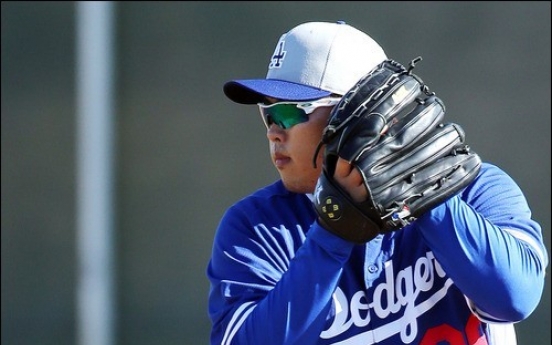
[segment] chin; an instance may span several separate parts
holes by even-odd
[[[313,193],[315,188],[315,184],[310,184],[306,183],[303,181],[291,181],[282,177],[282,181],[286,189],[291,192],[304,194],[307,193]]]

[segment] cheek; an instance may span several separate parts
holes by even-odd
[[[297,152],[300,157],[301,164],[307,169],[314,169],[313,164],[313,158],[321,138],[325,122],[315,125],[317,126],[310,126],[299,133],[297,137],[298,141],[296,144]],[[324,151],[320,150],[319,155]]]
[[[322,108],[315,111],[311,116],[310,120],[306,123],[295,126],[292,130],[296,130],[288,138],[296,153],[297,163],[307,169],[314,169],[313,164],[313,157],[317,147],[322,137],[322,133],[327,123],[329,112],[328,110]]]
[[[322,133],[324,126],[320,123],[309,123],[309,126],[304,127],[297,137],[298,141],[300,141],[300,148],[301,152],[308,153],[312,155],[314,152],[322,137]]]

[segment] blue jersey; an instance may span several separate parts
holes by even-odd
[[[541,298],[548,257],[543,241],[540,226],[533,220],[526,200],[517,184],[502,170],[490,164],[483,164],[480,174],[467,188],[401,230],[381,235],[362,245],[355,245],[332,234],[318,225],[315,212],[309,195],[288,192],[280,180],[241,200],[228,209],[221,221],[215,235],[212,254],[207,270],[211,286],[209,297],[209,314],[212,321],[211,344],[302,344],[390,344],[453,345],[516,344],[513,324],[526,318],[537,306]]]

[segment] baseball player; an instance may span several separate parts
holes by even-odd
[[[381,47],[371,37],[343,22],[304,22],[281,36],[269,61],[266,78],[228,81],[224,86],[224,94],[235,103],[257,105],[266,127],[272,161],[281,178],[235,203],[225,212],[216,232],[207,272],[211,284],[208,310],[212,323],[211,344],[331,344],[516,345],[514,324],[527,318],[536,308],[541,298],[548,259],[539,224],[531,218],[531,211],[519,186],[501,168],[484,162],[467,146],[461,126],[444,122],[444,104],[413,71],[418,59],[405,66],[388,58]]]

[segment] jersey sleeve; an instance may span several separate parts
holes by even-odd
[[[488,322],[516,322],[527,318],[538,305],[543,291],[545,270],[548,264],[548,255],[544,245],[540,225],[532,219],[529,206],[519,186],[502,170],[492,165],[484,164],[478,178],[459,195],[454,197],[420,217],[417,223],[424,239],[443,268],[468,299],[468,304],[474,313],[481,319]]]
[[[223,217],[215,236],[213,251],[207,272],[211,285],[209,296],[209,312],[213,325],[211,333],[211,344],[257,344],[314,343],[323,329],[331,303],[333,292],[337,286],[342,269],[352,250],[353,244],[334,236],[314,223],[302,239],[296,235],[304,232],[290,231],[284,227],[274,228],[252,222],[252,211],[233,207]]]

